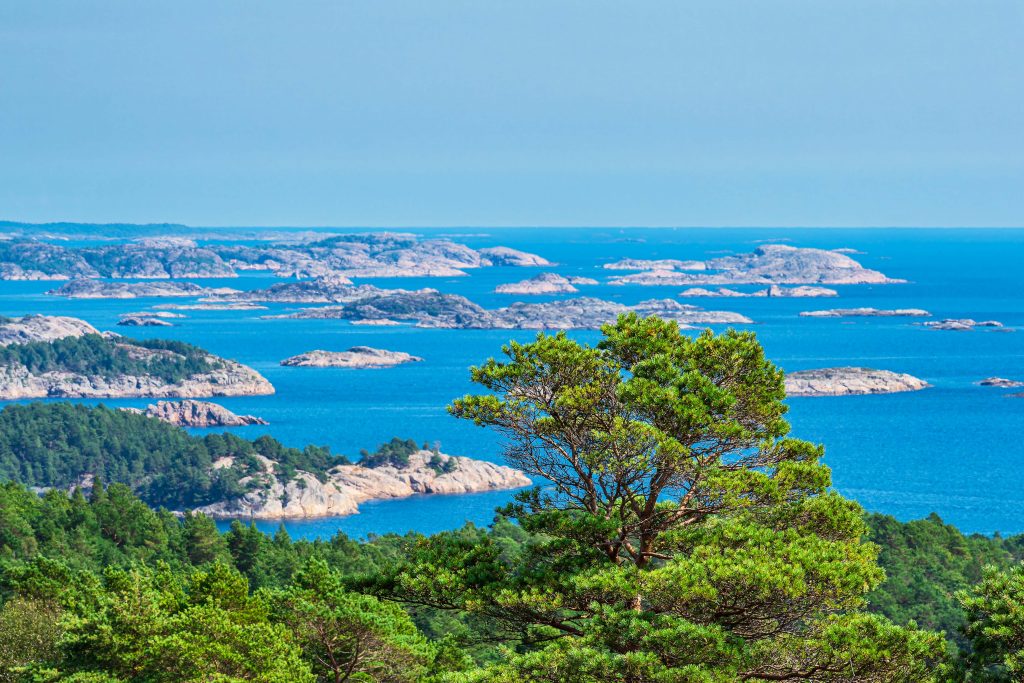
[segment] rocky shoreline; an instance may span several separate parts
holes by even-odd
[[[150,404],[145,410],[134,408],[121,408],[124,410],[141,414],[181,427],[229,427],[270,424],[265,420],[251,415],[238,415],[217,404],[203,401],[183,400],[181,401],[159,401],[155,404]]]
[[[393,367],[401,364],[424,361],[422,358],[405,353],[380,349],[364,346],[355,346],[345,351],[339,352],[316,350],[300,354],[280,361],[281,366],[300,367],[327,367],[373,369]]]
[[[830,318],[841,317],[931,317],[931,312],[921,309],[881,309],[864,307],[863,308],[833,309],[800,312],[799,316],[804,317]]]
[[[495,288],[494,292],[505,294],[531,295],[567,293],[575,293],[579,291],[575,285],[597,285],[598,281],[591,278],[572,276],[566,277],[552,273],[544,273],[519,282],[500,285]]]
[[[723,287],[713,290],[702,288],[691,288],[678,293],[679,297],[721,297],[725,298],[748,297],[795,298],[808,298],[835,297],[840,296],[836,290],[824,287],[810,286],[781,287],[773,284],[771,287],[750,292],[746,292]]]
[[[978,327],[993,328],[1010,331],[1001,322],[993,320],[978,321],[968,318],[962,319],[945,319],[938,321],[931,321],[918,324],[934,330],[955,331],[968,331]]]
[[[707,310],[670,299],[652,299],[630,306],[591,297],[582,297],[542,303],[517,303],[498,309],[485,309],[462,296],[442,293],[432,290],[410,292],[398,290],[360,299],[339,307],[308,308],[294,313],[268,317],[299,319],[390,320],[414,322],[418,327],[456,329],[595,329],[614,320],[621,314],[632,311],[642,315],[657,315],[684,325],[745,324],[753,321],[737,312]]]
[[[168,280],[148,282],[115,282],[90,279],[78,279],[66,283],[60,287],[46,292],[47,295],[76,299],[123,299],[146,298],[196,297],[212,295],[228,295],[239,291],[231,288],[206,288],[194,283]]]
[[[7,241],[0,265],[0,279],[23,280],[77,280],[99,278],[136,279],[208,278],[237,277],[241,271],[266,271],[281,277],[309,278],[327,275],[347,277],[447,277],[465,275],[466,269],[496,266],[532,267],[554,265],[541,256],[501,246],[476,249],[445,239],[422,239],[416,235],[403,233],[312,234],[307,241],[279,241],[256,245],[246,244],[218,243],[199,246],[192,240],[173,238],[153,238],[124,243],[80,247],[62,245],[38,239],[20,237]],[[112,283],[102,283],[100,290]]]
[[[909,374],[859,367],[834,367],[786,373],[785,382],[787,396],[840,396],[874,394],[887,394],[921,390],[931,386],[926,382]]]
[[[18,360],[12,360],[0,365],[0,400],[14,400],[35,398],[196,398],[214,396],[245,396],[274,394],[274,388],[261,374],[246,366],[192,347],[202,370],[172,382],[156,374],[143,375],[115,373],[103,368],[85,372],[62,369],[33,370]],[[25,316],[21,318],[0,320],[0,346],[16,346],[34,342],[52,343],[58,340],[90,336],[111,353],[141,364],[184,361],[185,357],[173,348],[152,348],[111,333],[101,335],[98,330],[84,321],[74,318],[50,316]]]
[[[258,482],[259,486],[242,497],[201,507],[197,511],[219,519],[250,519],[273,520],[344,516],[358,513],[360,504],[366,501],[404,498],[419,494],[460,494],[521,488],[532,483],[523,473],[508,467],[484,461],[421,450],[410,455],[407,466],[397,467],[389,465],[371,468],[356,464],[338,466],[328,471],[324,482],[308,472],[297,471],[292,479],[284,483],[274,472],[273,462],[260,456],[263,472],[240,479],[240,485]],[[231,458],[225,458],[214,463],[215,468],[231,466]]]
[[[757,247],[752,253],[711,259],[702,263],[702,268],[691,262],[681,262],[684,267],[672,266],[673,261],[626,261],[628,265],[656,264],[654,268],[637,273],[610,278],[609,284],[658,286],[675,285],[800,284],[814,285],[837,284],[883,284],[904,282],[867,268],[845,254],[827,250],[774,244]],[[605,265],[621,266],[623,262]]]

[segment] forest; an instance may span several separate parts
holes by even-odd
[[[782,372],[768,361],[752,333],[681,335],[675,323],[627,315],[603,329],[600,343],[589,347],[558,333],[503,347],[503,355],[470,370],[481,391],[452,401],[450,414],[501,434],[509,463],[546,483],[518,494],[487,529],[470,526],[441,534],[293,541],[283,528],[271,537],[238,521],[223,533],[204,515],[176,515],[143,501],[126,484],[95,485],[89,494],[52,490],[39,495],[5,470],[0,499],[0,681],[164,681],[695,682],[754,681],[1016,681],[1024,674],[1024,538],[965,536],[935,516],[907,523],[865,511],[833,490],[821,446],[789,437]],[[416,445],[395,440],[379,452],[388,461]]]
[[[218,363],[211,360],[204,350],[184,342],[165,340],[138,340],[121,337],[114,340],[97,334],[88,334],[83,336],[0,346],[0,366],[21,364],[34,374],[53,372],[65,372],[110,378],[125,375],[158,377],[168,383],[175,383],[198,374],[210,372],[218,367]],[[130,352],[126,346],[169,352],[142,356]]]

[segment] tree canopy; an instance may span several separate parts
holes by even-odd
[[[489,392],[460,398],[451,405],[452,414],[498,430],[506,438],[508,462],[550,483],[521,495],[508,511],[537,540],[511,563],[494,547],[464,544],[443,535],[425,542],[385,589],[410,602],[483,613],[541,649],[508,659],[484,675],[485,680],[647,681],[800,680],[924,681],[930,679],[930,663],[944,655],[940,636],[863,613],[864,595],[883,581],[859,506],[829,491],[830,477],[820,446],[789,438],[782,373],[766,359],[753,334],[732,331],[684,337],[674,322],[628,315],[603,328],[600,344],[586,347],[562,333],[504,347],[505,360],[492,359],[471,371],[473,380]]]

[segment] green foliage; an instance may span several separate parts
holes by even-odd
[[[11,406],[0,413],[0,477],[29,483],[73,481],[87,470],[100,476],[90,495],[53,490],[41,495],[10,481],[0,485],[0,680],[96,683],[187,681],[329,681],[721,683],[736,681],[897,682],[1019,680],[1024,670],[1024,565],[1008,569],[1024,550],[1024,540],[964,536],[935,517],[905,524],[863,510],[831,491],[821,447],[788,438],[782,378],[750,333],[683,337],[672,322],[628,316],[607,327],[598,347],[583,346],[562,335],[541,335],[532,344],[509,344],[506,362],[490,361],[472,373],[488,393],[456,400],[452,413],[498,430],[508,438],[508,460],[551,484],[521,494],[489,530],[468,526],[442,534],[294,541],[282,527],[272,537],[237,521],[224,534],[203,514],[174,515],[145,505],[236,490],[241,477],[259,473],[257,455],[269,458],[284,476],[298,468],[322,475],[338,461],[326,448],[288,449],[267,436],[252,442],[223,435],[200,438],[142,416],[79,405]],[[394,438],[363,462],[402,466],[419,445]],[[945,630],[964,647],[951,666],[942,635],[914,624]],[[233,456],[233,466],[210,472],[211,462]],[[449,462],[435,456],[429,463],[442,470]]]
[[[1010,567],[1014,561],[1022,559],[1019,538],[1005,539],[974,535],[966,536],[934,514],[925,519],[902,523],[890,516],[874,514],[867,516],[872,541],[880,547],[879,563],[886,572],[886,580],[868,596],[870,610],[886,616],[899,624],[914,622],[920,627],[943,632],[960,645],[967,645],[962,633],[967,617],[954,594],[981,581],[983,567],[990,565],[1005,569]]]
[[[0,366],[21,364],[34,374],[59,371],[111,378],[123,375],[152,376],[169,383],[175,383],[192,376],[209,372],[219,367],[219,363],[211,360],[208,353],[199,348],[180,341],[116,339],[108,339],[96,333],[78,337],[68,337],[50,341],[0,346]],[[129,347],[138,347],[163,353],[141,355],[137,352],[132,353]]]
[[[319,681],[392,681],[396,683],[417,681],[424,674],[433,654],[429,645],[407,614],[397,604],[378,601],[375,597],[345,591],[339,574],[330,570],[322,560],[308,562],[296,575],[291,587],[266,594],[276,619],[290,628],[306,657],[313,662],[313,670]]]
[[[62,624],[65,631],[60,643],[60,657],[54,664],[62,671],[82,673],[102,673],[125,679],[150,682],[205,681],[260,681],[266,683],[315,681],[287,627],[270,622],[268,609],[262,600],[249,594],[247,581],[233,569],[218,562],[204,569],[177,575],[166,565],[105,570],[102,583],[71,606]]]
[[[62,631],[59,623],[61,612],[60,607],[50,601],[18,598],[5,603],[0,610],[0,683],[12,683],[21,679],[30,666],[37,662],[53,660],[57,652],[57,643]]]
[[[981,582],[969,590],[959,592],[957,596],[966,612],[969,624],[965,632],[974,650],[968,659],[971,675],[969,680],[990,681],[1020,681],[1024,676],[1024,565],[1019,564],[1006,571],[1001,571],[993,567],[986,568]]]
[[[199,437],[161,421],[124,411],[64,403],[48,404],[38,403],[9,406],[0,411],[0,480],[18,481],[30,486],[66,488],[78,484],[85,473],[107,481],[127,484],[149,505],[179,509],[195,507],[241,495],[247,490],[238,480],[262,471],[257,455],[274,461],[283,472],[301,469],[323,478],[331,467],[348,462],[343,457],[332,455],[327,448],[308,446],[302,450],[286,447],[267,435],[250,442],[230,434],[215,434]],[[234,458],[232,466],[212,469],[213,462],[224,457]],[[258,478],[249,485],[260,486]]]
[[[458,461],[451,457],[445,458],[435,452],[431,457],[426,464],[439,475],[454,472],[458,467]]]
[[[941,637],[861,613],[865,594],[883,581],[875,546],[862,541],[866,530],[859,507],[828,491],[831,479],[818,446],[787,437],[782,373],[766,360],[753,334],[733,332],[684,337],[674,322],[628,315],[603,328],[604,338],[597,347],[582,346],[562,333],[505,347],[506,362],[492,360],[472,370],[472,378],[489,393],[461,398],[451,405],[452,414],[498,430],[510,442],[505,454],[510,463],[552,484],[522,495],[509,511],[536,540],[508,559],[497,546],[443,534],[420,543],[404,565],[383,578],[377,589],[413,603],[477,613],[518,634],[522,645],[532,650],[495,666],[482,680],[823,680],[924,681],[945,652]]]
[[[370,453],[365,450],[361,451],[360,465],[371,468],[386,466],[392,466],[398,469],[409,465],[409,456],[421,450],[413,439],[402,440],[394,436],[389,442],[382,443],[374,453]]]

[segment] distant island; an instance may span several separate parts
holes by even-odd
[[[563,276],[553,273],[543,273],[519,282],[500,285],[494,289],[496,293],[511,294],[543,294],[574,293],[579,291],[576,285],[597,285],[599,281],[590,278],[575,276]]]
[[[354,346],[345,351],[338,352],[319,350],[311,351],[282,360],[280,365],[292,367],[329,367],[352,368],[368,368],[373,369],[391,367],[402,364],[422,361],[422,358],[403,352],[392,351],[364,346]]]
[[[911,375],[884,370],[859,367],[834,367],[786,373],[785,382],[786,393],[790,396],[841,396],[871,394],[887,394],[921,390],[930,386],[927,382]]]
[[[187,237],[148,237],[124,243],[81,246],[70,246],[49,241],[44,234],[0,240],[0,280],[71,280],[97,278],[147,279],[236,277],[241,271],[266,271],[281,277],[307,278],[328,275],[347,277],[447,277],[465,275],[467,269],[495,266],[533,267],[554,265],[541,256],[501,246],[474,249],[447,239],[422,239],[415,235],[403,233],[360,233],[329,235],[301,234],[299,241],[281,241],[255,245],[232,242],[218,242],[202,245]]]
[[[779,244],[758,246],[752,253],[711,259],[703,262],[649,261],[628,261],[606,264],[605,268],[643,270],[637,273],[613,277],[609,284],[624,285],[706,285],[771,284],[883,284],[904,282],[889,277],[878,271],[868,269],[844,253],[812,248],[803,248]]]
[[[236,362],[216,356],[200,348],[180,341],[160,340],[136,340],[109,333],[104,334],[84,321],[74,318],[50,316],[26,316],[19,318],[0,318],[0,400],[54,397],[98,398],[103,397],[183,397],[262,395],[275,393],[273,386],[255,370]]]
[[[747,317],[735,312],[707,310],[670,299],[644,301],[632,306],[590,297],[582,297],[542,303],[516,303],[497,309],[485,309],[462,296],[425,289],[416,291],[390,290],[358,298],[340,307],[308,308],[295,313],[269,317],[360,320],[402,320],[415,322],[418,327],[461,329],[595,329],[616,319],[620,314],[633,311],[643,315],[655,315],[676,321],[682,325],[741,324],[753,322]]]

